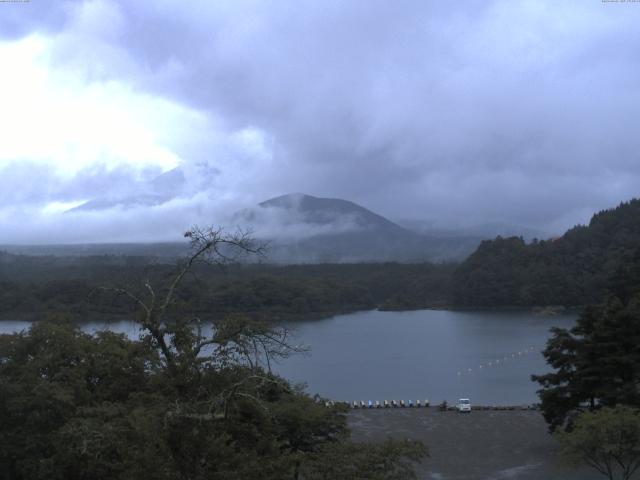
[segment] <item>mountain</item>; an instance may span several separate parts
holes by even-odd
[[[387,262],[460,261],[470,254],[478,245],[482,237],[471,235],[442,234],[434,235],[424,234],[410,230],[356,203],[343,199],[317,197],[300,193],[294,193],[273,198],[262,202],[252,208],[242,210],[233,215],[226,225],[252,231],[254,237],[269,244],[267,261],[275,263],[310,263]],[[163,174],[149,182],[142,182],[116,196],[97,197],[69,211],[100,211],[116,207],[129,208],[159,205],[184,194],[186,181],[184,172],[178,168]],[[31,252],[40,254],[76,251],[78,255],[124,253],[139,254],[140,249],[134,245],[85,245],[73,247],[61,246],[27,247],[21,250],[7,249],[17,253]],[[148,247],[158,256],[167,257],[177,251],[183,251],[175,244],[155,244]]]
[[[180,168],[175,168],[160,175],[149,181],[136,183],[133,187],[118,194],[114,194],[103,196],[99,196],[69,210],[69,212],[80,211],[96,211],[105,210],[116,207],[130,208],[140,206],[156,206],[167,202],[183,193],[186,181],[184,173]]]
[[[602,211],[594,215],[587,226],[576,226],[560,237],[550,240],[527,243],[520,237],[502,238],[482,242],[476,251],[457,268],[454,274],[454,304],[461,306],[533,306],[554,305],[577,306],[599,302],[606,296],[608,285],[617,278],[626,278],[623,283],[629,284],[637,282],[638,278],[629,278],[632,266],[640,263],[640,200],[634,199],[613,209]]]
[[[481,239],[468,237],[433,237],[419,234],[402,227],[380,215],[353,202],[334,198],[324,198],[296,193],[281,196],[262,202],[254,208],[243,210],[234,215],[232,223],[252,230],[257,237],[269,241],[269,261],[280,263],[319,263],[396,261],[405,262],[428,261],[450,261],[461,260],[476,247]]]
[[[353,223],[354,227],[360,229],[382,231],[398,234],[407,234],[407,230],[379,215],[353,202],[341,199],[316,197],[297,193],[277,197],[263,202],[258,205],[263,209],[278,208],[297,213],[304,223],[320,225],[328,225],[333,224],[341,217]]]
[[[394,235],[411,235],[410,231],[371,211],[353,202],[341,199],[316,197],[299,193],[294,193],[273,198],[260,203],[257,207],[243,210],[234,215],[233,222],[237,224],[250,224],[260,230],[269,232],[270,236],[289,237],[293,235],[298,238],[314,236],[320,234],[331,234],[360,231],[383,232]]]

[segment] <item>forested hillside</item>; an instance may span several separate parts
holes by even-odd
[[[319,317],[379,307],[386,309],[409,309],[448,306],[450,302],[452,265],[379,263],[375,264],[333,264],[278,266],[257,264],[228,266],[224,268],[200,264],[185,281],[177,299],[181,311],[205,317],[219,317],[232,313],[242,313],[271,320]],[[53,311],[64,312],[79,320],[98,315],[115,315],[120,318],[130,311],[129,299],[102,294],[100,287],[126,287],[144,293],[144,279],[161,279],[171,274],[176,266],[154,262],[152,258],[111,256],[77,257],[40,257],[0,254],[0,319],[39,318],[39,314]]]
[[[380,263],[283,265],[256,264],[232,265],[224,269],[204,265],[194,269],[194,275],[186,280],[178,299],[182,310],[198,315],[221,316],[231,313],[244,313],[272,319],[301,319],[375,308],[398,310],[440,307],[524,307],[554,305],[579,306],[597,302],[607,294],[607,286],[614,273],[628,265],[640,248],[640,200],[634,200],[594,215],[588,226],[576,226],[557,239],[526,242],[521,237],[499,238],[482,242],[478,249],[461,265],[421,263],[416,264]],[[24,318],[50,311],[62,311],[80,319],[93,315],[123,315],[131,309],[124,299],[102,298],[99,294],[99,286],[122,286],[142,288],[144,279],[169,276],[175,267],[161,257],[111,255],[66,257],[15,255],[0,252],[0,318]]]
[[[554,305],[577,306],[597,302],[607,294],[607,281],[619,270],[623,269],[637,255],[640,244],[640,200],[634,199],[613,209],[599,212],[593,216],[588,226],[578,226],[568,231],[560,238],[544,241],[535,240],[528,244],[521,238],[515,237],[484,241],[474,253],[455,270],[453,282],[453,301],[456,306],[477,306],[481,307],[500,306],[531,306]]]

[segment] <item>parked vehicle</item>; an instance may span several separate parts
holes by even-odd
[[[457,411],[463,413],[467,413],[471,412],[471,405],[470,400],[465,398],[460,398],[456,406]]]

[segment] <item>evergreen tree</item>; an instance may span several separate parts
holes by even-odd
[[[533,380],[539,382],[543,388],[539,391],[543,413],[552,430],[562,426],[570,426],[572,417],[581,411],[592,410],[605,406],[625,405],[640,406],[640,290],[638,290],[640,257],[635,254],[629,262],[617,271],[610,283],[611,296],[603,305],[586,307],[571,330],[555,328],[543,354],[555,371],[549,374],[532,376]]]

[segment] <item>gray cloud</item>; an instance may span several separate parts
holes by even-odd
[[[249,127],[263,133],[269,155],[252,155],[224,141],[209,141],[205,132],[185,132],[185,144],[177,147],[192,185],[190,199],[202,192],[210,202],[241,207],[291,190],[351,199],[393,218],[426,218],[444,227],[490,221],[514,222],[557,231],[588,218],[589,213],[637,195],[640,173],[640,136],[635,133],[640,102],[638,51],[640,47],[640,8],[636,5],[578,1],[515,2],[510,0],[458,2],[399,1],[197,2],[127,2],[106,0],[74,3],[36,17],[12,18],[13,36],[30,30],[55,31],[53,65],[78,71],[87,81],[122,80],[140,90],[176,100],[215,119],[219,132],[230,134]],[[206,182],[196,182],[204,168],[216,173]],[[128,185],[126,178],[104,179],[111,185]],[[91,181],[78,176],[76,188]]]
[[[70,12],[73,8],[74,2],[66,0],[60,0],[55,2],[16,2],[10,5],[2,5],[0,12],[0,39],[14,39],[35,32],[55,32],[60,30],[64,27]]]
[[[101,192],[107,192],[113,196],[127,196],[139,191],[140,185],[157,177],[161,173],[159,169],[151,168],[140,170],[125,166],[121,166],[108,169],[103,166],[92,166],[81,170],[75,175],[68,177],[62,176],[50,166],[38,164],[27,161],[16,161],[0,168],[0,204],[4,205],[43,206],[52,202],[68,202],[81,201],[93,198]]]

